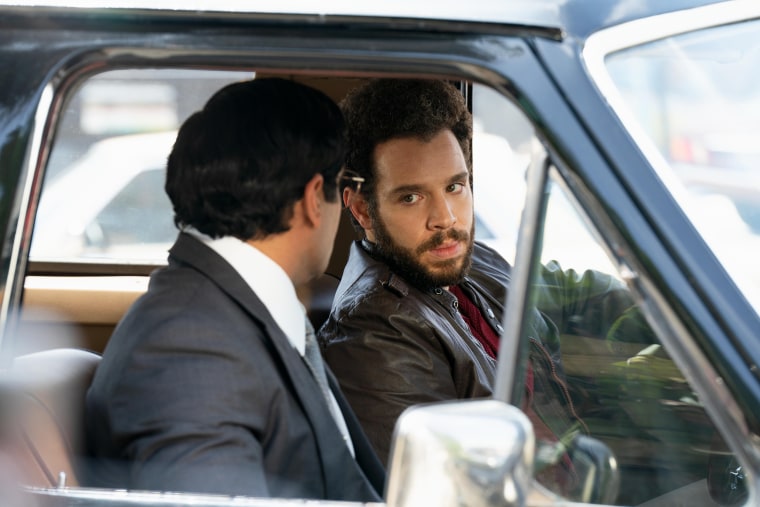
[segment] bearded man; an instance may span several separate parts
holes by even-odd
[[[377,79],[350,93],[341,105],[347,123],[349,147],[342,189],[344,203],[363,239],[353,243],[329,318],[319,332],[322,351],[380,458],[387,462],[395,421],[405,408],[420,403],[492,396],[501,326],[510,278],[510,266],[497,252],[474,241],[474,217],[470,144],[472,136],[471,116],[460,91],[444,81]],[[573,315],[573,326],[585,321],[578,316],[590,310],[597,330],[603,330],[633,302],[620,296],[610,278],[586,272],[582,278],[553,264],[543,272],[548,302],[578,303],[551,313],[533,309],[529,315],[529,362],[522,407],[532,421],[538,441],[554,442],[587,429],[577,414],[559,360],[559,329],[565,316]],[[542,482],[564,493],[575,487],[572,468],[559,462],[545,470]],[[601,306],[592,301],[599,296],[607,301]]]

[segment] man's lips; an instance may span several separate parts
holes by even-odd
[[[448,241],[441,245],[436,247],[429,250],[430,253],[439,258],[443,259],[447,259],[459,256],[463,247],[461,241]]]

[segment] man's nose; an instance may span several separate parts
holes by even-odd
[[[456,223],[457,219],[452,203],[444,197],[432,198],[430,212],[428,219],[428,228],[432,230],[448,229]]]

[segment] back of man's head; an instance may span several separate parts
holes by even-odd
[[[371,200],[375,184],[373,155],[377,145],[392,139],[412,137],[427,141],[446,128],[455,135],[469,166],[471,162],[472,119],[463,96],[450,82],[436,80],[399,79],[377,79],[351,91],[341,103],[348,129],[348,150],[346,168],[365,178],[362,190]]]
[[[344,162],[346,148],[344,119],[337,105],[322,92],[285,79],[268,78],[235,83],[225,87],[212,96],[203,109],[195,113],[181,126],[167,165],[166,191],[173,205],[177,227],[191,226],[210,237],[234,236],[242,240],[259,239],[288,230],[293,204],[302,197],[305,186],[317,172],[324,176],[326,198],[331,201],[337,198],[336,178]]]

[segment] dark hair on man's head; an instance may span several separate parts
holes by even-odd
[[[397,79],[377,79],[351,91],[340,104],[348,127],[348,153],[345,167],[366,179],[362,186],[362,192],[372,205],[374,201],[375,173],[374,150],[377,145],[392,139],[414,137],[427,142],[444,130],[449,129],[458,141],[470,171],[471,160],[472,119],[463,96],[451,83],[438,80]]]
[[[232,236],[242,240],[257,239],[288,230],[288,223],[292,215],[292,205],[302,197],[306,184],[318,173],[323,174],[325,197],[331,202],[337,198],[337,176],[344,162],[346,150],[345,123],[338,106],[324,94],[312,88],[284,79],[269,78],[235,83],[224,87],[211,97],[203,109],[193,114],[181,127],[168,161],[165,189],[173,205],[177,227],[191,226],[213,238]]]

